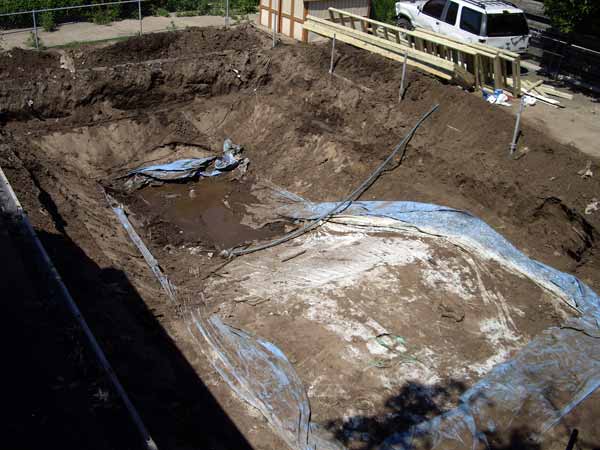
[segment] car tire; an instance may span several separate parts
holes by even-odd
[[[396,25],[401,28],[403,28],[410,31],[414,30],[414,26],[412,24],[410,20],[405,17],[401,16],[398,16],[396,20]]]

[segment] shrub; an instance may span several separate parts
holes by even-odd
[[[554,27],[564,33],[578,32],[588,34],[600,34],[600,1],[596,0],[544,0],[544,8],[545,12],[549,17]]]
[[[37,46],[36,45],[36,38],[34,32],[30,32],[28,37],[25,42],[25,46],[32,48],[38,48],[41,50],[45,49],[45,46],[42,41],[40,37],[38,35]]]
[[[118,5],[113,5],[109,6],[101,6],[93,8],[88,13],[88,17],[93,23],[101,25],[107,25],[117,20],[120,14],[120,9]]]
[[[56,30],[56,24],[55,17],[53,13],[54,12],[45,12],[40,14],[40,18],[39,20],[40,24],[44,31],[49,32]]]
[[[372,3],[372,17],[376,20],[392,24],[395,24],[396,20],[395,6],[396,0],[374,0]]]
[[[169,15],[170,15],[168,10],[162,7],[157,7],[159,8],[153,8],[153,14],[154,16],[165,17],[169,17]]]

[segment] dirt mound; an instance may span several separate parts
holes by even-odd
[[[157,33],[133,37],[110,46],[83,52],[79,50],[70,52],[79,67],[111,66],[144,61],[185,57],[190,58],[197,54],[226,51],[247,51],[264,46],[267,40],[264,35],[256,33],[250,25],[243,25],[231,29],[210,27],[204,28],[190,28],[179,32]]]
[[[28,79],[47,76],[60,67],[59,54],[48,52],[40,52],[32,50],[24,50],[19,48],[15,48],[8,51],[0,52],[0,80],[9,80]]]
[[[132,219],[167,273],[193,304],[222,261],[214,255],[219,237],[189,230],[207,226],[200,221],[178,224],[180,210],[217,208],[203,217],[218,227],[226,218],[242,222],[246,205],[255,202],[256,183],[266,180],[312,200],[338,200],[369,175],[424,112],[439,103],[439,110],[416,132],[402,164],[387,172],[364,194],[363,199],[424,201],[467,210],[483,219],[532,257],[579,276],[595,290],[600,290],[600,261],[597,250],[600,213],[584,214],[587,205],[600,195],[600,178],[583,178],[577,174],[588,160],[572,148],[558,144],[525,122],[517,160],[507,156],[515,118],[472,94],[411,69],[405,100],[397,102],[401,65],[344,45],[338,46],[335,76],[328,76],[330,47],[299,44],[281,45],[271,50],[269,37],[249,27],[237,27],[229,31],[214,28],[144,36],[88,52],[69,51],[76,71],[61,69],[56,54],[17,52],[22,63],[13,65],[6,54],[1,55],[2,72],[0,116],[4,123],[0,160],[38,230],[45,231],[44,242],[93,327],[107,345],[107,351],[152,430],[159,430],[158,447],[185,448],[204,445],[222,449],[229,438],[221,433],[199,443],[197,418],[208,395],[196,392],[199,373],[253,445],[263,448],[282,448],[282,444],[238,404],[185,337],[179,310],[169,307],[144,262],[133,249],[107,205],[101,185],[157,158],[182,156],[173,149],[201,147],[218,153],[226,136],[245,147],[251,166],[242,181],[218,192],[224,200],[229,195],[237,199],[223,209],[223,202],[195,204],[190,194],[195,185],[155,190],[149,199],[144,191],[119,198],[131,207]],[[461,309],[439,301],[434,313],[458,328],[463,321]],[[539,317],[530,312],[531,323],[523,322],[525,334],[540,331],[537,323],[552,323],[553,317]],[[236,228],[231,232],[243,240],[247,229]],[[260,239],[280,233],[282,229],[269,229]],[[60,244],[68,238],[70,252]],[[80,277],[80,267],[86,267],[86,277]],[[30,60],[30,71],[22,67]]]

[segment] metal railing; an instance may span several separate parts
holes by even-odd
[[[138,3],[139,35],[142,35],[143,31],[142,20],[142,14],[141,3],[150,0],[121,0],[119,1],[114,1],[102,3],[69,6],[50,8],[36,9],[34,10],[5,13],[0,14],[0,17],[4,17],[31,14],[33,21],[33,30],[36,49],[40,48],[37,22],[36,18],[36,14],[50,12],[71,10],[117,5]]]
[[[6,13],[1,13],[0,17],[5,17],[23,15],[32,15],[33,25],[32,31],[34,35],[35,45],[36,49],[40,50],[40,42],[36,14],[51,12],[71,10],[102,7],[107,6],[130,4],[138,4],[139,35],[143,35],[142,3],[150,1],[151,0],[120,0],[108,2],[82,5],[78,5],[50,8],[37,9],[26,11],[21,11]],[[225,25],[229,26],[230,22],[229,11],[229,0],[225,0]]]

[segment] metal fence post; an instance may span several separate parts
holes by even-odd
[[[407,65],[408,52],[406,50],[404,57],[402,72],[401,82],[399,92],[399,101],[402,101],[404,96],[405,86],[406,67]]]
[[[329,73],[332,74],[333,74],[334,66],[334,60],[335,48],[336,38],[336,34],[334,33],[333,35],[331,53],[330,66]]]
[[[517,142],[520,130],[520,125],[521,115],[523,111],[524,107],[524,100],[525,96],[523,96],[520,101],[519,110],[517,114],[514,132],[512,141],[510,145],[510,153],[511,157],[515,152],[517,147]]]
[[[273,25],[272,43],[272,47],[275,48],[276,44],[276,37],[277,19],[278,17],[276,13],[275,15],[275,19]]]
[[[139,30],[140,37],[143,33],[142,19],[141,0],[138,0],[138,7],[139,21],[140,31]]]
[[[229,27],[230,23],[229,10],[229,0],[225,0],[226,4],[226,8],[225,25],[227,27]]]
[[[39,41],[37,27],[36,18],[36,14],[35,10],[33,11],[32,12],[33,22],[35,41],[35,45],[37,50],[39,50]]]

